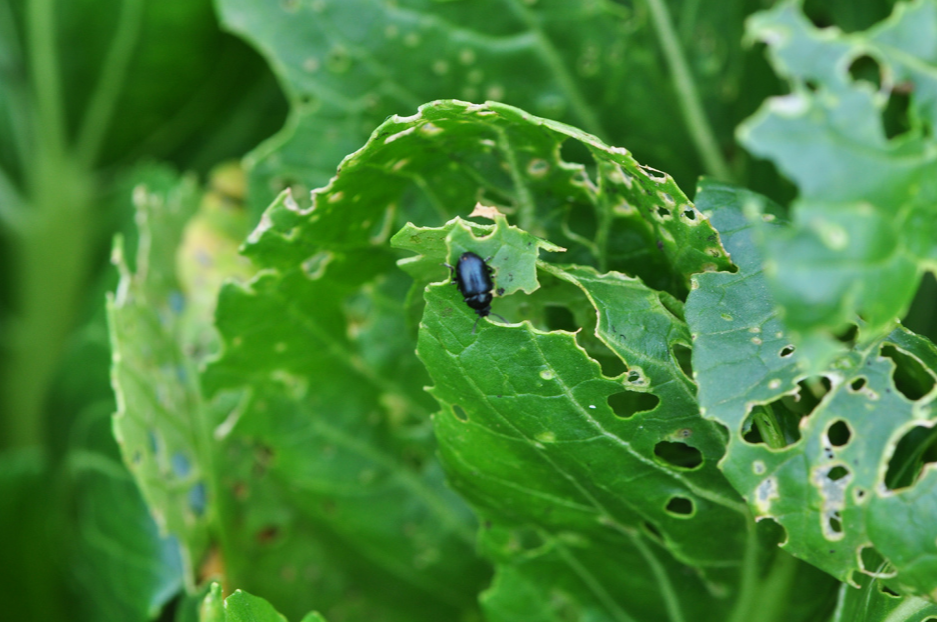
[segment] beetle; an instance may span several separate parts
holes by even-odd
[[[463,296],[464,302],[477,313],[479,317],[473,326],[472,334],[475,334],[478,322],[483,317],[494,315],[506,323],[505,318],[491,312],[491,302],[493,298],[494,283],[492,278],[493,270],[479,255],[469,251],[461,254],[456,267],[446,264],[442,264],[450,269],[452,282]]]

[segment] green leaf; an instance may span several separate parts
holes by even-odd
[[[581,289],[600,316],[597,336],[628,368],[612,378],[577,344],[575,335],[565,332],[544,333],[526,321],[512,326],[487,325],[472,335],[473,311],[460,300],[460,294],[446,284],[429,285],[417,350],[435,382],[431,392],[443,409],[433,418],[443,462],[452,486],[471,502],[484,523],[482,546],[500,564],[497,580],[483,601],[491,619],[508,620],[532,605],[531,620],[589,616],[614,620],[682,618],[691,612],[723,620],[730,601],[712,595],[733,593],[746,546],[758,546],[745,535],[751,527],[744,506],[715,466],[724,450],[720,430],[697,416],[692,385],[670,351],[674,343],[689,344],[687,327],[662,304],[659,295],[637,280],[615,273],[600,275],[588,268],[550,266],[540,262],[540,269]],[[513,233],[502,219],[476,241],[465,227],[450,227],[446,249],[422,247],[423,261],[432,263]],[[512,264],[535,262],[539,248],[530,244],[509,246]],[[634,412],[635,395],[653,396],[643,412]],[[513,272],[512,265],[497,266],[496,283]]]
[[[182,589],[182,567],[177,540],[170,538],[161,538],[135,484],[119,463],[90,452],[73,452],[70,457],[70,465],[75,474],[78,511],[75,573],[82,588],[82,600],[88,601],[86,619],[117,622],[146,621],[157,617],[165,604]]]
[[[392,117],[379,126],[365,146],[345,159],[327,187],[316,191],[311,215],[284,194],[271,207],[246,249],[249,256],[263,252],[280,263],[307,261],[318,245],[344,251],[385,243],[390,231],[410,220],[437,227],[455,214],[468,214],[477,202],[501,207],[524,230],[569,248],[567,260],[608,268],[626,269],[660,288],[684,292],[690,273],[727,268],[729,263],[714,231],[667,174],[639,165],[624,148],[610,147],[580,130],[501,104],[476,105],[453,101],[426,103],[414,117]],[[595,171],[564,161],[560,147],[568,141],[589,152]],[[355,226],[348,226],[349,212],[355,213]]]
[[[16,619],[52,620],[67,618],[67,608],[59,596],[65,588],[64,570],[49,561],[61,558],[61,541],[53,536],[61,530],[59,499],[49,493],[54,481],[48,461],[36,450],[5,451],[0,456],[0,596],[4,603],[4,614]]]
[[[436,99],[499,100],[542,116],[573,124],[611,144],[627,144],[641,161],[669,170],[681,184],[692,184],[704,165],[693,140],[698,132],[710,131],[715,148],[731,145],[731,133],[738,117],[776,88],[774,80],[747,66],[753,51],[740,47],[743,17],[759,6],[752,0],[736,0],[706,7],[659,2],[631,5],[583,0],[561,3],[488,0],[473,2],[432,2],[405,0],[391,4],[361,0],[324,0],[268,4],[239,0],[222,0],[218,9],[225,26],[254,44],[269,61],[291,98],[292,113],[286,129],[253,153],[255,193],[269,196],[290,185],[301,202],[310,189],[326,185],[340,159],[360,146],[374,127],[390,114],[412,114],[419,104]],[[690,100],[709,115],[689,120],[684,105]]]
[[[928,0],[897,5],[891,17],[868,31],[850,34],[813,27],[794,2],[785,2],[750,19],[749,36],[767,42],[773,67],[791,82],[791,94],[769,100],[759,112],[739,128],[739,139],[753,154],[771,159],[800,188],[790,227],[765,229],[766,274],[795,339],[818,354],[817,364],[827,363],[837,348],[834,339],[857,314],[864,318],[863,338],[875,339],[890,331],[909,307],[923,270],[935,270],[937,223],[934,210],[937,194],[937,152],[930,128],[937,120],[937,53],[932,43],[937,34],[937,3]],[[905,91],[911,91],[906,131],[890,138],[883,123],[893,118],[890,110]],[[860,74],[864,61],[871,65],[871,82]]]
[[[116,293],[108,299],[108,312],[114,358],[112,376],[119,407],[114,417],[114,432],[127,465],[135,477],[161,531],[175,536],[181,545],[187,581],[192,586],[196,569],[209,546],[210,519],[206,510],[212,507],[210,480],[214,475],[205,431],[210,424],[203,409],[194,362],[185,354],[179,334],[183,333],[183,313],[186,301],[175,276],[175,258],[186,221],[195,212],[201,194],[192,179],[181,179],[165,171],[154,171],[134,192],[141,227],[135,273],[131,272],[118,241],[114,256],[122,277]]]
[[[685,309],[694,340],[693,365],[699,387],[699,400],[703,415],[725,425],[729,431],[728,451],[721,467],[736,489],[744,495],[757,519],[773,519],[786,529],[785,550],[856,586],[856,572],[883,578],[896,591],[935,598],[937,545],[931,525],[937,524],[934,468],[928,466],[932,438],[926,432],[933,423],[931,408],[937,371],[937,347],[901,328],[869,344],[860,344],[822,369],[820,376],[808,377],[798,363],[805,354],[795,348],[781,321],[761,266],[761,257],[753,241],[753,230],[766,226],[762,214],[766,199],[750,192],[707,181],[697,196],[698,207],[710,215],[739,270],[738,274],[713,273],[697,275]],[[744,214],[755,216],[760,222],[752,222]]]
[[[220,585],[215,583],[203,602],[200,620],[204,622],[286,622],[287,618],[282,615],[267,601],[240,590],[236,591],[227,598],[223,598]],[[301,622],[327,622],[319,613],[310,612],[303,617]]]

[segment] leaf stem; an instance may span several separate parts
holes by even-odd
[[[695,147],[703,162],[707,173],[719,179],[729,181],[733,180],[728,165],[721,152],[711,126],[705,114],[703,105],[674,29],[670,13],[664,0],[646,0],[651,13],[652,21],[668,65],[684,119]]]
[[[785,446],[785,440],[780,430],[779,424],[773,410],[769,404],[755,406],[753,413],[753,422],[762,438],[768,446],[773,449],[779,449]]]
[[[56,38],[54,0],[29,0],[26,6],[26,17],[32,86],[31,98],[34,103],[27,111],[32,139],[23,159],[26,178],[22,209],[17,210],[15,232],[11,238],[12,292],[15,317],[11,320],[7,343],[9,356],[0,379],[0,412],[4,413],[2,435],[4,443],[10,446],[39,445],[43,440],[43,408],[49,384],[55,372],[73,321],[74,312],[88,272],[92,231],[88,214],[95,183],[92,173],[69,156],[62,100]]]
[[[142,21],[143,7],[143,0],[124,0],[115,33],[102,70],[79,130],[76,145],[76,153],[79,160],[90,168],[98,156],[100,148],[109,126],[109,122],[122,90],[123,84]]]
[[[54,12],[54,0],[29,0],[26,9],[26,16],[30,54],[30,68],[37,110],[36,121],[36,134],[43,148],[52,150],[51,155],[61,156],[64,151],[66,136],[63,110],[62,106],[60,76],[57,56],[56,35]]]

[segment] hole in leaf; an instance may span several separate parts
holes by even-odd
[[[786,395],[766,405],[756,405],[743,424],[742,433],[743,439],[750,444],[766,444],[770,447],[777,449],[789,446],[801,440],[800,421],[810,415],[831,387],[830,381],[824,376],[807,378],[799,383],[797,395]]]
[[[880,584],[879,588],[882,593],[886,595],[891,597],[900,598],[899,594],[884,584]],[[932,619],[934,618],[929,618]]]
[[[672,212],[668,209],[664,207],[661,206],[657,208],[657,213],[660,217],[665,218],[670,217]]]
[[[855,324],[848,324],[833,334],[834,338],[835,338],[842,343],[851,348],[855,346],[856,341],[858,334],[858,326]]]
[[[830,469],[827,475],[828,479],[835,481],[839,480],[849,475],[850,471],[845,467],[841,465],[837,465]]]
[[[696,219],[696,215],[694,210],[692,209],[686,209],[683,213],[684,217],[685,217],[690,220],[694,220]]]
[[[857,503],[861,501],[866,495],[866,494],[865,490],[860,488],[856,488],[853,493],[855,499]]]
[[[866,385],[867,381],[866,377],[860,376],[853,380],[850,384],[850,390],[854,392],[858,392]]]
[[[872,545],[866,545],[861,547],[859,556],[860,562],[860,567],[863,572],[870,574],[878,574],[886,571],[889,564],[888,560],[882,556]]]
[[[605,356],[600,356],[594,353],[593,357],[601,366],[603,375],[609,378],[616,378],[623,374],[627,371],[627,367],[623,361],[617,356],[613,355]]]
[[[544,320],[549,331],[561,330],[571,332],[575,332],[580,328],[576,322],[573,313],[565,306],[549,305],[544,308]]]
[[[654,451],[656,456],[666,463],[679,468],[690,469],[699,467],[703,462],[701,452],[697,449],[683,442],[661,441],[655,446]]]
[[[673,343],[671,348],[675,362],[681,369],[688,379],[693,379],[693,374],[691,361],[692,355],[692,349],[681,343]]]
[[[937,462],[937,428],[931,428],[924,426],[916,426],[905,434],[898,443],[889,462],[885,477],[885,485],[890,490],[908,487],[915,483],[923,470],[925,464]]]
[[[875,91],[881,89],[881,69],[877,60],[868,55],[861,55],[853,60],[850,64],[848,71],[854,81],[861,81],[869,83]]]
[[[607,399],[608,404],[617,416],[623,418],[629,418],[633,415],[653,410],[660,402],[659,398],[654,394],[627,390],[610,395]]]
[[[828,521],[830,529],[833,533],[842,533],[843,530],[842,523],[839,511],[834,511],[829,517]]]
[[[881,348],[881,356],[891,359],[895,365],[895,369],[893,373],[893,381],[897,390],[903,394],[907,399],[914,401],[919,400],[933,389],[935,382],[934,376],[926,370],[922,364],[915,358],[890,345],[886,345]]]
[[[848,33],[868,29],[880,21],[888,17],[893,6],[892,2],[876,3],[847,3],[829,2],[829,0],[805,0],[803,7],[804,14],[819,28],[824,28],[835,25],[844,32]]]
[[[882,122],[887,139],[891,139],[907,132],[912,128],[909,120],[910,98],[910,89],[902,88],[900,84],[894,88],[890,94],[888,102],[885,108],[882,112]]]
[[[468,416],[465,410],[458,404],[454,404],[452,407],[453,414],[459,421],[466,422],[468,421]]]
[[[569,203],[565,212],[563,225],[565,229],[564,233],[578,243],[587,243],[586,241],[594,240],[598,229],[598,223],[595,212],[593,209],[577,204]]]
[[[665,510],[671,514],[682,516],[688,516],[693,514],[694,506],[692,500],[682,497],[674,497],[669,500]]]
[[[826,434],[830,445],[837,447],[845,446],[849,441],[851,437],[851,431],[847,423],[842,420],[837,420],[828,428]]]
[[[561,144],[560,157],[565,162],[573,164],[580,164],[587,168],[595,166],[595,159],[586,145],[580,141],[575,139],[567,139]]]
[[[769,517],[765,517],[758,520],[756,524],[756,530],[759,536],[760,542],[782,545],[786,543],[788,538],[786,529],[773,518]]]
[[[794,353],[795,349],[794,345],[788,345],[783,348],[779,353],[779,357],[786,358],[790,356]]]

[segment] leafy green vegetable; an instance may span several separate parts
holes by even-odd
[[[573,124],[609,143],[627,145],[642,161],[669,170],[681,183],[691,184],[701,169],[724,176],[729,173],[719,147],[730,143],[735,107],[747,115],[776,85],[766,72],[753,71],[749,63],[757,54],[733,44],[742,38],[742,18],[760,5],[752,0],[733,0],[701,9],[701,5],[671,6],[658,0],[630,5],[602,0],[558,3],[497,0],[466,2],[323,0],[266,4],[242,0],[222,0],[218,7],[224,25],[253,43],[270,62],[294,105],[288,127],[253,153],[253,185],[258,198],[292,185],[296,199],[304,205],[308,190],[326,185],[338,160],[357,149],[380,122],[390,114],[411,114],[420,104],[437,99],[507,102],[538,115]],[[721,111],[707,118],[705,111]],[[737,151],[739,163],[747,156]]]
[[[772,159],[800,190],[790,227],[765,229],[766,274],[793,336],[818,356],[809,358],[822,367],[838,348],[834,338],[858,315],[864,320],[860,333],[872,340],[888,332],[908,309],[923,270],[935,270],[937,227],[933,209],[937,198],[937,159],[932,129],[937,121],[937,47],[937,4],[930,0],[899,4],[890,18],[865,32],[848,34],[814,27],[791,0],[750,19],[749,36],[768,43],[772,65],[791,83],[791,94],[770,100],[738,130],[740,141],[755,154]],[[906,127],[887,127],[905,93],[909,93]]]
[[[698,274],[687,304],[687,320],[693,333],[693,364],[699,388],[700,409],[705,416],[726,425],[729,431],[728,451],[721,467],[728,478],[745,497],[757,519],[772,518],[787,530],[785,549],[853,586],[857,585],[856,572],[879,578],[904,593],[934,597],[936,586],[937,543],[932,526],[937,523],[934,468],[922,464],[931,461],[928,452],[933,437],[915,430],[932,425],[929,405],[937,394],[937,349],[930,342],[901,328],[869,344],[859,344],[811,378],[799,365],[800,355],[779,319],[752,238],[766,201],[754,193],[710,182],[704,183],[696,201],[699,209],[709,214],[739,270],[738,274]]]
[[[693,391],[669,352],[669,338],[689,339],[681,322],[662,306],[656,294],[623,275],[600,276],[592,270],[551,268],[554,274],[568,280],[599,300],[596,309],[629,309],[602,320],[602,335],[619,356],[628,351],[629,370],[616,379],[606,378],[569,333],[544,333],[526,322],[514,328],[484,327],[476,337],[469,332],[473,311],[459,301],[459,293],[445,284],[429,286],[417,351],[436,383],[431,391],[444,409],[433,418],[444,464],[453,486],[475,506],[485,524],[483,546],[508,570],[485,602],[497,620],[513,599],[505,585],[518,583],[552,606],[541,615],[583,615],[586,610],[607,619],[681,619],[702,602],[711,619],[723,619],[727,600],[713,598],[708,591],[729,591],[734,572],[725,569],[740,565],[745,546],[746,512],[714,465],[723,451],[719,433],[686,407]],[[499,284],[518,272],[518,264],[532,264],[537,259],[537,244],[513,244],[507,239],[496,277]],[[659,406],[645,413],[614,412],[609,398],[634,390],[658,394]],[[483,247],[489,240],[511,235],[502,219],[482,240],[466,240],[468,230],[454,222],[447,239],[450,257],[463,248]],[[699,569],[701,580],[674,583],[683,563]],[[721,538],[700,539],[699,534],[728,524]],[[629,345],[643,334],[662,337],[661,343]],[[644,297],[654,311],[627,305]],[[654,321],[673,326],[669,334],[649,324]],[[438,262],[446,254],[426,255],[423,259]],[[664,446],[680,447],[678,455],[664,452]]]

